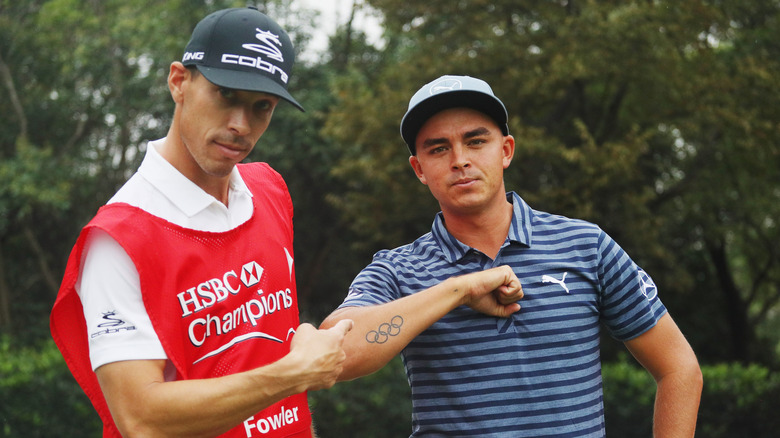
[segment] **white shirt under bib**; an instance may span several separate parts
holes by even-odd
[[[125,360],[150,360],[167,358],[144,307],[137,270],[123,248],[113,239],[103,232],[94,232],[89,238],[79,279],[76,289],[82,302],[89,335],[90,360],[93,370],[107,363]],[[229,202],[227,207],[188,179],[161,156],[157,149],[165,139],[148,142],[146,155],[138,170],[107,203],[127,203],[182,227],[203,231],[222,232],[235,228],[248,220],[253,212],[252,195],[235,167],[230,176]]]

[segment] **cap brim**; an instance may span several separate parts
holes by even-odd
[[[413,156],[417,153],[415,143],[418,132],[429,118],[441,111],[449,108],[462,107],[474,109],[487,115],[496,122],[504,135],[508,135],[507,124],[507,113],[503,104],[496,98],[480,91],[464,90],[455,90],[434,95],[420,102],[405,114],[401,123],[401,134]]]
[[[292,97],[286,89],[273,80],[251,72],[238,71],[214,68],[200,65],[196,65],[200,73],[209,81],[219,86],[237,90],[260,92],[275,95],[289,102],[301,111],[305,111],[303,107]]]

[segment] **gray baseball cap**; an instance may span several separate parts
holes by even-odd
[[[459,107],[464,107],[473,109],[483,113],[495,120],[504,135],[508,135],[508,113],[503,103],[497,98],[488,84],[483,80],[467,76],[461,76],[445,75],[425,85],[416,92],[410,100],[407,111],[401,120],[400,132],[412,155],[416,155],[415,141],[419,131],[427,120],[437,113],[445,109]]]
[[[207,80],[219,86],[232,89],[268,93],[286,100],[302,111],[303,107],[291,96],[287,89],[294,61],[295,53],[291,40],[287,34],[275,21],[252,7],[219,10],[207,16],[197,24],[185,49],[182,62],[186,66],[194,65]]]

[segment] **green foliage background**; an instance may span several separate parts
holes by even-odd
[[[421,3],[396,0],[357,0],[353,8],[382,17],[382,44],[373,44],[347,17],[331,37],[327,51],[297,64],[290,89],[307,110],[306,114],[281,106],[250,159],[270,162],[287,180],[296,208],[296,269],[302,318],[316,324],[340,303],[352,278],[378,249],[400,245],[429,230],[437,205],[410,170],[397,126],[410,96],[420,85],[445,73],[468,74],[488,80],[510,110],[510,131],[517,140],[517,155],[506,176],[508,186],[536,208],[593,221],[609,232],[658,283],[660,295],[704,364],[705,389],[698,431],[700,436],[775,436],[778,429],[780,342],[780,119],[780,0],[597,1],[593,0],[430,0]],[[5,436],[83,436],[100,433],[96,418],[50,340],[47,322],[67,256],[80,228],[135,170],[144,153],[147,140],[165,136],[173,108],[165,82],[169,63],[178,57],[195,23],[209,11],[247,3],[228,0],[0,0],[0,359],[0,435]],[[398,360],[376,374],[310,395],[322,436],[405,436],[409,432],[408,389]],[[653,390],[651,378],[634,367],[621,345],[604,338],[605,401],[609,436],[648,436]],[[268,0],[255,3],[289,30],[299,51],[306,47],[322,19],[295,0]]]
[[[0,352],[3,356],[0,368],[0,437],[60,437],[99,438],[102,430],[99,418],[70,375],[53,342],[46,342],[42,349],[24,348],[14,350],[6,339],[0,339]],[[410,392],[406,382],[401,361],[397,358],[375,374],[353,381],[341,383],[330,389],[309,393],[312,410],[319,438],[361,437],[368,438],[394,438],[408,436],[411,430]],[[758,365],[722,364],[702,367],[705,381],[696,435],[711,438],[774,437],[780,427],[780,416],[776,415],[776,409],[780,404],[780,375]],[[609,437],[637,438],[650,436],[654,393],[654,384],[651,377],[631,360],[622,355],[618,361],[604,365],[603,371],[606,426]]]

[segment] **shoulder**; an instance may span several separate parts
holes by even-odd
[[[572,218],[560,215],[534,210],[532,217],[533,238],[535,243],[550,242],[559,242],[582,243],[587,242],[594,245],[598,245],[609,236],[597,225],[591,222],[585,220]]]
[[[120,203],[124,203],[135,206],[139,206],[143,204],[144,200],[156,193],[156,189],[138,173],[135,173],[130,179],[129,178],[112,197],[107,204]]]
[[[404,284],[414,284],[427,281],[438,277],[445,271],[451,275],[452,264],[437,243],[431,233],[427,233],[411,243],[394,248],[381,250],[374,254],[372,261],[362,272],[374,277],[381,277]]]
[[[558,228],[562,227],[567,228],[577,228],[595,230],[600,230],[600,228],[594,223],[581,219],[573,218],[557,214],[536,210],[532,210],[533,213],[532,218],[533,225],[539,227],[554,228]]]
[[[528,205],[520,196],[513,192],[508,192],[507,199],[512,201],[514,211],[513,215],[515,223],[512,227],[516,228],[517,238],[522,239],[528,239],[527,243],[536,244],[551,241],[560,241],[573,238],[598,239],[603,232],[599,226],[586,220],[578,219],[535,209]]]
[[[149,220],[152,216],[142,209],[136,206],[123,202],[114,202],[101,207],[84,229],[99,228],[105,230],[109,230],[117,228],[127,227],[131,228],[137,226],[139,221],[144,223],[141,226],[147,225],[145,221]]]
[[[271,167],[268,163],[262,162],[255,162],[251,163],[244,163],[236,165],[241,178],[249,189],[255,195],[262,193],[270,194],[273,193],[284,193],[287,197],[288,189],[286,183],[281,174]]]
[[[418,263],[423,259],[430,258],[433,253],[441,252],[438,245],[430,232],[421,236],[413,242],[391,249],[383,249],[374,254],[374,261],[383,260],[402,264],[411,263]]]
[[[241,176],[245,181],[258,179],[265,180],[271,179],[283,182],[283,179],[281,175],[267,163],[263,162],[254,162],[250,163],[242,163],[237,165],[237,168]]]

